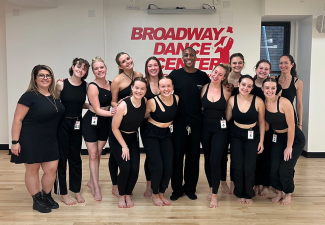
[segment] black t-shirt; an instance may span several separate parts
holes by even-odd
[[[174,88],[174,94],[178,95],[179,97],[178,111],[177,116],[174,121],[179,122],[184,125],[195,126],[200,126],[201,122],[202,112],[201,108],[202,108],[200,95],[202,87],[206,84],[210,82],[210,79],[206,73],[197,69],[196,73],[188,73],[182,68],[178,70],[173,70],[169,75],[173,82]]]

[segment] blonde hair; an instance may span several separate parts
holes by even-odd
[[[230,71],[230,66],[227,64],[221,63],[217,65],[213,70],[213,71],[218,67],[220,67],[224,69],[225,70],[225,74],[224,75],[225,79],[222,81],[222,85],[224,85],[228,83],[228,78]]]
[[[97,56],[92,59],[92,64],[91,65],[93,70],[93,64],[98,62],[102,62],[106,68],[107,68],[107,67],[104,61],[100,56]]]
[[[33,92],[38,95],[39,91],[38,90],[37,84],[36,82],[37,76],[40,70],[45,70],[49,72],[52,76],[51,83],[49,87],[49,91],[51,95],[55,98],[56,98],[55,83],[55,79],[54,74],[52,70],[49,66],[43,65],[38,65],[34,67],[31,73],[31,78],[29,86],[26,92]]]

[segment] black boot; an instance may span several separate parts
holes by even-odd
[[[51,191],[48,193],[47,194],[42,190],[43,199],[44,201],[51,209],[55,209],[59,208],[59,204],[53,199],[51,195]]]
[[[38,193],[32,196],[33,200],[33,209],[38,211],[42,213],[47,213],[51,212],[51,208],[44,202],[42,197],[41,192],[38,192]]]

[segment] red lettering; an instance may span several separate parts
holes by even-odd
[[[165,70],[173,70],[175,68],[175,64],[176,58],[167,58],[165,66]]]
[[[229,33],[233,33],[233,27],[228,26],[227,29],[228,34]]]
[[[160,28],[155,29],[155,31],[153,35],[154,39],[156,40],[160,40],[164,39],[164,38],[166,34],[166,30],[162,27],[158,27]],[[158,37],[158,32],[161,32],[161,35],[159,36]]]
[[[177,55],[181,54],[184,50],[185,48],[189,47],[189,43],[185,43],[185,47],[182,43],[178,43],[176,49],[176,55]]]
[[[220,63],[219,62],[218,58],[211,58],[210,63],[209,70],[213,70],[215,66],[216,66]]]
[[[206,29],[201,38],[199,39],[202,40],[203,40],[207,38],[209,40],[213,40],[213,38],[211,28],[206,28]]]
[[[143,33],[143,35],[142,40],[146,40],[147,35],[149,40],[153,40],[153,38],[154,28],[146,27],[145,26]]]
[[[208,69],[210,58],[201,58],[199,65],[199,69],[202,70],[208,70]]]
[[[174,28],[169,28],[164,39],[165,40],[167,40],[169,37],[171,40],[175,40],[175,33]]]
[[[200,38],[204,29],[205,28],[200,28],[200,31],[198,31],[198,28],[194,28],[192,32],[192,28],[188,28],[188,40],[192,40],[193,38],[193,36],[195,36],[195,40],[200,40]]]
[[[166,48],[164,43],[157,42],[156,44],[155,42],[155,46],[153,55],[159,55],[163,54]]]
[[[193,48],[195,47],[193,46],[200,47],[200,44],[196,42],[193,43],[189,46]],[[196,50],[196,54],[198,55],[200,51]]]
[[[218,32],[218,29],[216,28],[212,28],[214,32],[215,36],[214,40],[218,40],[219,38],[219,36],[225,28],[221,28]]]
[[[174,43],[169,43],[167,47],[166,48],[166,49],[164,53],[164,55],[170,54],[175,55],[175,50]]]
[[[163,70],[165,66],[162,64],[166,61],[165,58],[158,58],[158,59],[161,63],[161,67]]]
[[[185,28],[177,28],[176,37],[175,35],[175,40],[184,40],[186,38],[187,34],[187,29]]]
[[[203,43],[201,44],[200,55],[210,55],[211,44],[213,43]]]
[[[183,58],[177,58],[176,66],[176,70],[177,69],[184,67],[184,63],[182,59]]]
[[[142,36],[143,29],[139,27],[135,27],[132,29],[131,40],[139,40],[143,37]]]

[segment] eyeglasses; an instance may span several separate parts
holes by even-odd
[[[46,75],[42,74],[38,74],[37,76],[42,79],[46,79],[44,78],[48,79],[52,79],[53,75],[49,74]]]

